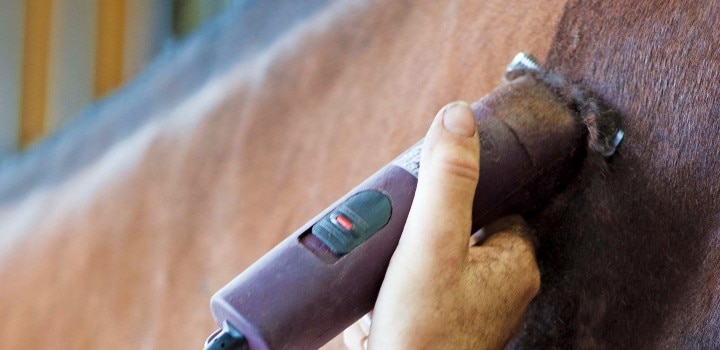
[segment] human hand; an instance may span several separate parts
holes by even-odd
[[[435,118],[424,141],[418,187],[402,237],[392,258],[376,303],[372,320],[367,316],[345,331],[345,343],[351,349],[375,348],[380,349],[497,349],[506,345],[521,320],[527,306],[539,289],[540,279],[531,241],[527,235],[524,221],[519,216],[505,217],[482,229],[482,236],[487,237],[481,246],[469,246],[468,239],[471,228],[471,210],[479,173],[479,142],[472,113],[466,102],[457,102],[444,107]]]

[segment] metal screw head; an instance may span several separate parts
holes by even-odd
[[[537,60],[531,55],[523,52],[516,54],[516,55],[506,69],[506,72],[510,72],[521,69],[530,70],[540,70],[541,67]]]

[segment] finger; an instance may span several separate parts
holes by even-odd
[[[482,245],[488,237],[498,232],[513,230],[521,230],[525,232],[528,232],[527,226],[523,218],[518,215],[510,215],[498,219],[483,227],[471,235],[470,242],[470,246],[475,246]],[[517,228],[513,227],[517,226]]]
[[[343,341],[346,347],[350,350],[362,350],[366,349],[367,340],[368,338],[368,333],[364,330],[359,321],[358,321],[346,329],[343,333]]]
[[[482,244],[486,238],[486,234],[484,230],[480,229],[471,235],[468,243],[470,247],[476,246]]]
[[[367,345],[367,341],[369,334],[371,325],[372,317],[372,311],[371,311],[345,330],[343,333],[343,339],[346,346],[347,347],[352,350],[357,349],[365,349]]]
[[[514,299],[524,304],[528,303],[539,292],[541,283],[540,272],[529,239],[511,232],[502,232],[493,236],[485,243],[493,243],[489,245],[476,246],[469,249],[469,265],[476,275],[485,279],[489,275],[502,275],[507,284],[505,293],[510,299]]]
[[[483,228],[486,238],[482,245],[471,247],[469,251],[470,259],[473,263],[477,273],[483,274],[492,269],[497,273],[508,273],[508,281],[512,281],[515,287],[511,289],[522,301],[529,301],[538,293],[540,285],[540,274],[534,254],[534,242],[529,233],[529,229],[523,219],[519,216],[510,216],[499,219]]]
[[[482,228],[476,235],[483,239],[480,243],[470,249],[472,260],[488,260],[504,258],[516,262],[527,262],[531,260],[534,264],[534,242],[529,233],[529,229],[521,216],[515,215],[501,218]]]
[[[433,259],[465,258],[471,226],[471,214],[474,195],[479,175],[479,143],[473,113],[466,102],[457,102],[448,105],[439,112],[432,124],[423,143],[418,185],[408,219],[398,249],[411,251],[431,266],[438,262]]]
[[[526,223],[522,217],[518,215],[514,215],[501,218],[484,227],[482,232],[486,238],[482,245],[486,247],[495,247],[505,251],[519,254],[526,253],[534,255],[534,242],[529,233],[529,229]]]
[[[372,310],[371,312],[365,315],[359,320],[357,322],[365,334],[368,335],[370,331],[372,319]]]
[[[471,238],[471,246],[469,250],[470,260],[480,263],[486,263],[503,259],[509,259],[513,261],[520,259],[529,260],[534,258],[534,248],[532,241],[529,237],[527,225],[522,217],[517,215],[503,217],[496,220],[475,233]]]

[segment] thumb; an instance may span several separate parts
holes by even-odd
[[[471,228],[473,200],[479,176],[479,143],[473,113],[466,102],[455,102],[446,106],[438,113],[429,130],[423,143],[418,184],[414,199],[398,249],[414,256],[421,254],[423,262],[434,266],[439,263],[442,265],[450,259],[458,263],[465,261],[468,249],[468,242]]]

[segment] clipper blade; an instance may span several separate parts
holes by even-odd
[[[534,70],[538,71],[542,69],[536,58],[531,55],[524,52],[518,52],[513,59],[506,69],[506,72],[510,72],[521,69]]]

